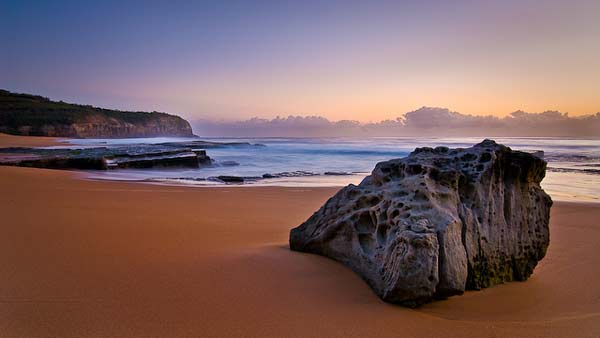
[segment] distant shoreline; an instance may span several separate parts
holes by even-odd
[[[105,138],[132,137],[155,137],[159,136],[182,137],[194,137],[190,123],[178,116],[160,112],[124,111],[100,108],[89,105],[74,104],[61,101],[53,101],[45,97],[36,95],[15,93],[0,89],[0,132],[16,135],[88,138],[92,137]]]

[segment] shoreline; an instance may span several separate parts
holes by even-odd
[[[358,185],[369,172],[359,173],[348,171],[336,171],[345,175],[329,175],[312,170],[308,176],[294,175],[277,177],[278,174],[286,174],[286,172],[272,174],[273,178],[262,178],[254,174],[247,176],[243,174],[217,170],[209,166],[207,173],[187,173],[183,170],[171,169],[162,170],[157,168],[154,172],[150,170],[123,169],[116,171],[89,171],[81,170],[82,178],[114,182],[127,182],[179,187],[183,186],[198,187],[255,187],[259,186],[312,188],[317,187],[341,187],[351,184]],[[541,186],[550,194],[554,201],[575,201],[600,203],[600,197],[596,188],[599,175],[575,174],[548,169],[548,173]],[[38,146],[51,147],[68,145],[68,139],[62,138],[19,136],[0,134],[0,147],[27,147]],[[220,175],[231,177],[240,177],[247,181],[242,183],[222,182],[218,180]],[[14,154],[8,153],[0,155],[3,159],[27,159],[28,154]],[[263,172],[269,174],[268,169]]]
[[[289,230],[307,219],[337,188],[248,187],[244,189],[206,187],[198,189],[124,182],[93,181],[79,178],[77,172],[0,166],[0,206],[2,220],[0,242],[0,269],[6,277],[0,283],[0,335],[14,337],[120,337],[124,336],[167,337],[207,336],[216,337],[394,337],[401,333],[413,337],[447,336],[449,330],[456,337],[500,336],[505,337],[595,337],[600,330],[600,290],[585,286],[600,276],[600,260],[596,249],[600,244],[600,229],[595,225],[600,209],[595,203],[558,202],[552,207],[550,248],[527,282],[513,282],[431,303],[415,310],[382,303],[358,276],[341,264],[323,257],[289,251],[287,244]]]
[[[256,188],[260,187],[285,188],[335,188],[340,189],[348,185],[346,184],[338,184],[328,183],[320,185],[312,184],[305,184],[294,182],[290,183],[274,181],[267,182],[257,181],[246,183],[226,183],[214,182],[210,180],[203,180],[198,184],[178,182],[178,179],[164,179],[164,181],[160,179],[154,180],[142,179],[138,180],[132,179],[120,179],[95,177],[88,172],[74,170],[70,172],[76,172],[80,175],[80,179],[102,182],[109,182],[164,186],[178,187],[201,188]],[[553,194],[546,190],[554,202],[592,204],[600,204],[600,199],[592,196],[585,196],[585,198],[562,195]],[[302,178],[295,178],[301,181]]]

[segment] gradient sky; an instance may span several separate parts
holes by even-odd
[[[279,115],[322,115],[332,120],[347,119],[370,121],[393,118],[422,106],[446,107],[463,113],[505,115],[518,109],[534,112],[558,110],[575,115],[600,112],[600,1],[512,1],[188,1],[5,1],[0,3],[0,87],[13,91],[40,94],[55,99],[119,109],[156,110],[179,114],[187,118],[244,119],[255,116],[269,118]]]

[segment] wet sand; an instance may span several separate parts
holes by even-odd
[[[600,337],[600,224],[600,204],[556,202],[551,214],[551,246],[529,281],[511,283],[433,303],[415,310],[382,303],[360,278],[342,265],[323,257],[289,251],[287,244],[289,230],[309,217],[338,188],[283,188],[279,187],[211,188],[181,187],[84,180],[75,172],[9,167],[0,167],[0,337],[103,337],[478,337]]]

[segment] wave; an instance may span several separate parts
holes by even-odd
[[[295,178],[321,176],[340,176],[365,175],[367,173],[329,171],[321,173],[300,170],[299,171],[272,173],[267,173],[260,176],[242,176],[226,175],[212,176],[204,178],[198,177],[155,177],[143,179],[140,181],[147,182],[170,183],[188,183],[197,184],[201,183],[208,184],[233,184],[254,183],[262,180],[271,179]]]
[[[600,169],[595,168],[589,169],[563,168],[549,167],[548,166],[547,171],[553,172],[570,173],[578,173],[594,175],[600,175]]]
[[[595,162],[600,161],[600,157],[596,156],[592,156],[580,154],[554,154],[550,153],[550,154],[546,153],[544,156],[544,160],[548,162],[571,162],[575,163],[588,162]]]
[[[287,148],[279,150],[288,154],[320,155],[335,156],[389,156],[394,158],[398,158],[407,156],[411,151],[397,150],[378,150],[356,149],[330,148],[331,149],[324,148],[314,149],[306,148],[302,149]]]

